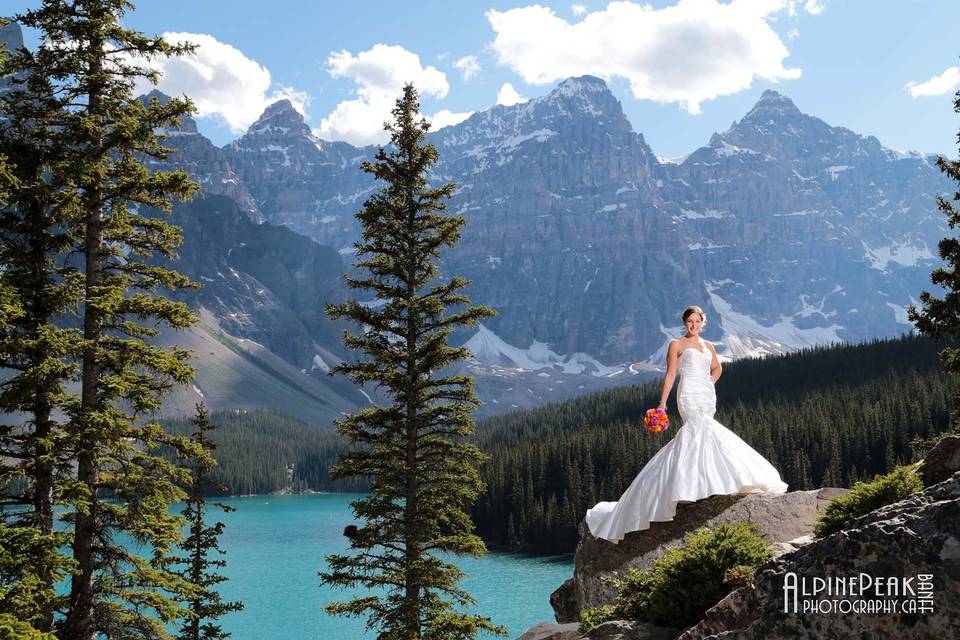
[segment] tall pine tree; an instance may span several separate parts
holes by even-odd
[[[75,195],[75,205],[66,222],[82,264],[80,400],[66,405],[65,436],[75,459],[75,477],[64,485],[65,521],[72,527],[71,556],[74,564],[65,619],[58,621],[58,636],[66,640],[90,640],[99,635],[115,638],[168,638],[164,624],[181,614],[174,595],[187,587],[177,575],[156,568],[117,539],[121,534],[163,553],[179,538],[180,518],[169,513],[169,504],[186,496],[180,487],[188,474],[156,454],[161,443],[190,448],[185,439],[171,439],[157,424],[143,422],[143,416],[159,410],[161,394],[173,384],[187,382],[193,377],[186,350],[161,348],[147,342],[160,324],[183,329],[195,320],[187,307],[156,294],[157,287],[172,289],[190,285],[185,276],[146,261],[154,254],[173,258],[181,236],[158,213],[170,211],[172,198],[188,199],[198,188],[183,171],[150,173],[143,158],[164,159],[168,153],[156,131],[172,128],[192,109],[187,100],[143,104],[132,95],[137,81],[157,81],[148,59],[188,53],[190,46],[171,44],[122,27],[122,18],[132,5],[125,0],[44,0],[39,8],[16,16],[17,22],[40,32],[40,44],[21,71],[29,77],[48,78],[64,106],[55,128],[61,155],[49,170],[54,186]]]
[[[934,338],[948,337],[960,341],[960,237],[946,237],[939,242],[939,255],[947,264],[936,269],[931,273],[931,282],[945,290],[943,298],[926,291],[920,294],[921,309],[911,305],[907,315],[921,332]],[[960,191],[959,187],[950,200],[938,194],[938,207],[946,215],[949,228],[954,230],[960,223],[960,203]],[[960,375],[960,348],[946,347],[939,353],[945,371]],[[952,161],[940,156],[936,162],[941,171],[953,180],[960,183],[960,160]],[[952,417],[952,431],[960,434],[960,389],[953,398]],[[960,90],[955,94],[954,110],[960,114]],[[960,146],[960,132],[956,139]]]
[[[365,305],[353,300],[326,308],[331,317],[352,319],[364,328],[359,334],[345,333],[345,345],[365,356],[358,362],[340,364],[333,372],[344,372],[358,384],[374,383],[387,391],[390,405],[370,407],[337,422],[337,427],[359,448],[340,457],[334,476],[369,476],[372,481],[370,495],[351,504],[362,525],[350,535],[351,555],[328,555],[329,571],[320,574],[329,585],[372,588],[377,592],[327,606],[328,613],[367,617],[367,624],[383,640],[440,640],[474,638],[479,630],[504,632],[486,619],[460,610],[475,601],[458,584],[464,573],[438,555],[442,553],[481,555],[486,552],[466,510],[483,488],[476,466],[484,456],[465,440],[474,430],[470,412],[478,404],[470,377],[439,372],[469,356],[469,350],[448,345],[452,329],[494,314],[489,308],[470,305],[462,290],[469,282],[459,276],[442,280],[436,263],[442,248],[455,245],[466,219],[442,213],[455,185],[428,186],[427,175],[438,156],[435,147],[424,140],[430,124],[420,117],[417,91],[408,84],[392,113],[390,150],[381,148],[374,162],[363,163],[363,169],[386,184],[368,200],[357,216],[362,226],[362,240],[355,245],[360,276],[345,278],[350,287],[373,293],[383,305]],[[458,312],[447,312],[452,305],[463,305]]]
[[[191,471],[191,479],[184,508],[181,512],[189,528],[189,535],[177,545],[180,553],[159,559],[162,566],[174,568],[175,572],[192,585],[192,591],[181,599],[189,613],[179,629],[178,640],[220,640],[232,637],[216,621],[227,613],[244,609],[242,602],[224,602],[216,587],[227,579],[217,571],[227,563],[218,556],[224,553],[219,546],[219,538],[225,526],[222,522],[206,523],[209,511],[205,493],[210,489],[219,490],[225,489],[212,480],[212,471],[217,463],[211,454],[217,447],[211,436],[216,427],[210,423],[208,412],[203,403],[198,403],[192,422],[194,429],[191,439],[197,450],[189,464]],[[212,503],[224,512],[232,512],[234,508],[222,503]]]
[[[22,49],[8,53],[0,68],[0,152],[8,158],[12,180],[9,198],[0,208],[0,258],[10,300],[16,300],[19,312],[0,327],[0,366],[13,373],[0,384],[0,413],[16,419],[0,428],[0,527],[5,527],[5,546],[12,556],[18,557],[23,576],[0,600],[0,612],[9,613],[45,632],[52,628],[54,610],[62,607],[64,597],[54,589],[67,565],[61,549],[67,542],[66,533],[54,529],[54,510],[67,468],[70,451],[65,445],[63,425],[54,416],[76,398],[66,390],[66,382],[76,376],[81,332],[64,324],[64,316],[75,311],[82,293],[82,274],[65,260],[74,244],[68,220],[76,213],[76,193],[56,185],[56,166],[64,155],[63,143],[57,134],[66,106],[49,77],[27,72],[37,62],[28,50]],[[25,547],[11,546],[15,541],[30,543]]]

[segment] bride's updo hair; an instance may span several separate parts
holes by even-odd
[[[705,327],[707,319],[705,312],[700,307],[695,305],[687,306],[682,315],[682,321],[685,322],[689,317],[695,313],[700,315]]]

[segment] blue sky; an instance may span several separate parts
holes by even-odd
[[[960,116],[952,112],[952,95],[960,86],[960,51],[954,31],[960,22],[960,1],[944,0],[669,0],[646,4],[627,2],[388,2],[384,1],[316,2],[229,0],[142,0],[124,22],[147,33],[178,33],[201,44],[197,59],[168,64],[162,90],[192,95],[204,115],[198,119],[202,131],[220,145],[236,138],[271,100],[288,95],[305,111],[309,125],[322,137],[361,144],[376,141],[390,102],[404,80],[415,80],[423,94],[422,111],[442,124],[498,103],[543,95],[565,77],[589,73],[605,78],[634,126],[661,157],[684,156],[746,113],[765,89],[772,88],[792,98],[802,111],[865,135],[875,135],[886,147],[955,154]],[[11,11],[36,6],[37,2],[13,1]]]

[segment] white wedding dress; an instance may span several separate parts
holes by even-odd
[[[776,469],[761,455],[735,434],[714,419],[716,396],[710,373],[712,354],[700,340],[701,350],[689,347],[680,353],[678,364],[680,380],[677,396],[678,407],[684,423],[673,438],[651,458],[617,502],[601,502],[587,511],[586,522],[593,536],[616,543],[629,532],[648,529],[651,522],[671,520],[675,515],[677,503],[696,501],[713,495],[761,492],[784,493],[787,488]]]

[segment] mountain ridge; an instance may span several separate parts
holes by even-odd
[[[907,328],[906,308],[927,284],[937,242],[946,229],[936,212],[935,197],[947,186],[927,155],[886,150],[878,141],[803,113],[787,96],[768,90],[743,117],[678,163],[662,163],[630,124],[608,86],[596,77],[566,79],[548,94],[517,105],[495,107],[428,134],[441,156],[429,179],[458,185],[448,209],[468,219],[459,245],[443,254],[442,271],[468,277],[470,298],[500,310],[482,329],[499,344],[490,360],[476,359],[481,397],[513,408],[560,398],[560,381],[575,390],[647,375],[662,364],[667,343],[680,332],[678,310],[690,302],[701,303],[710,317],[705,336],[717,342],[725,359],[782,352],[810,345],[894,335]],[[359,230],[354,215],[377,185],[358,168],[376,149],[317,139],[291,103],[281,101],[271,105],[243,137],[221,149],[224,160],[269,222],[286,226],[336,250],[348,265]],[[550,366],[519,367],[503,353]],[[478,330],[457,332],[454,340],[461,344],[481,334]],[[565,362],[596,362],[573,375]],[[539,361],[528,356],[539,349],[553,354]]]

